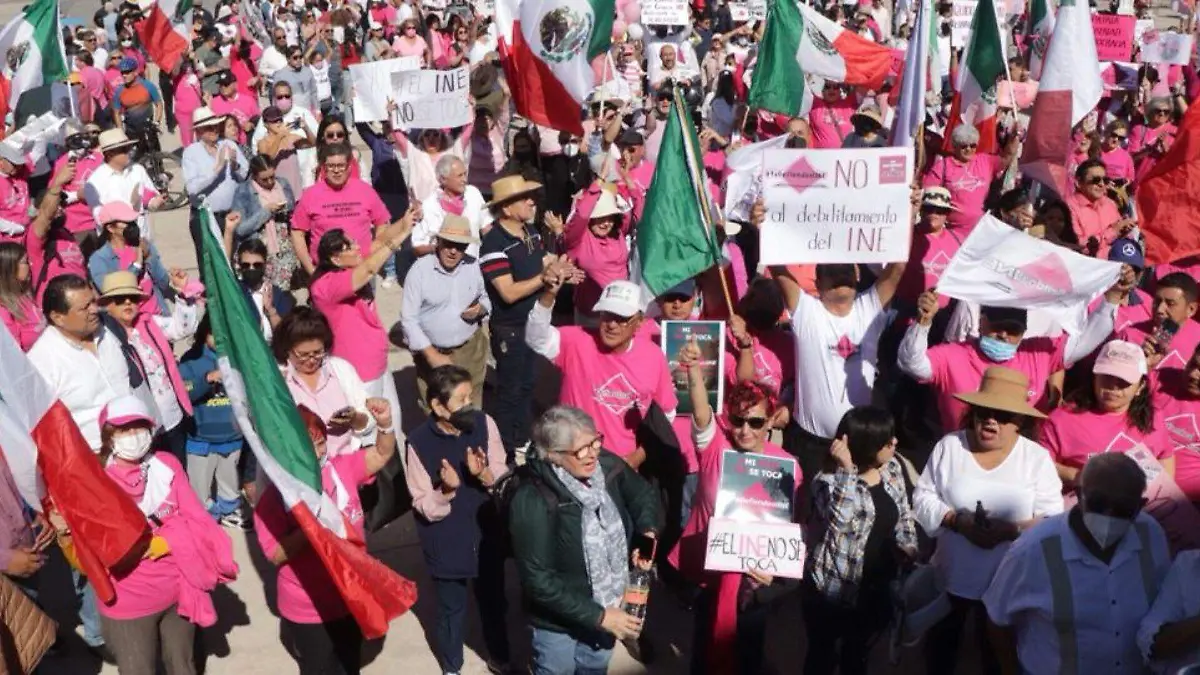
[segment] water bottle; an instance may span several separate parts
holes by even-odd
[[[627,584],[622,602],[622,610],[626,613],[641,620],[645,619],[650,589],[651,572],[634,567],[629,571]]]

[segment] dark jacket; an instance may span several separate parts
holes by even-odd
[[[552,506],[536,485],[529,481],[518,487],[509,507],[510,529],[514,556],[521,582],[526,609],[532,626],[571,635],[581,641],[592,642],[604,636],[599,627],[604,608],[594,601],[584,558],[582,538],[582,508],[554,473],[547,462],[531,459],[527,465],[557,497],[557,504]],[[628,539],[636,532],[660,531],[660,516],[657,495],[649,483],[626,465],[621,458],[605,450],[600,453],[598,473],[605,475],[607,489],[621,515]]]

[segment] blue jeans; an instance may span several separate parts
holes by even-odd
[[[78,614],[83,630],[83,639],[88,646],[97,647],[106,644],[101,632],[100,620],[95,593],[89,581],[78,570],[72,569],[72,572],[76,595],[80,602],[80,606]]]
[[[534,675],[605,675],[612,656],[613,649],[600,649],[579,641],[567,634],[534,627],[532,631],[532,671]]]

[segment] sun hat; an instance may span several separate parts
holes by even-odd
[[[629,209],[623,208],[616,195],[608,189],[602,189],[589,217],[590,220],[594,220],[608,217],[616,215],[623,215]]]
[[[883,127],[883,117],[879,108],[874,105],[867,104],[859,108],[856,112],[851,115],[851,122],[853,122],[855,117],[862,117],[874,121],[879,127]]]
[[[923,192],[922,203],[922,208],[928,207],[933,208],[943,209],[951,211],[958,211],[958,209],[952,205],[952,199],[951,194],[947,188],[939,186],[926,187]]]
[[[470,223],[467,218],[451,214],[447,214],[444,218],[443,222],[437,233],[436,237],[449,242],[472,245],[477,245],[481,241],[473,235],[470,228]]]
[[[101,133],[99,139],[100,151],[105,152],[120,148],[136,145],[136,141],[131,141],[122,129],[110,129]]]
[[[126,270],[118,270],[105,275],[102,281],[100,299],[101,301],[112,298],[132,296],[145,297],[145,294],[140,287],[136,275]]]
[[[98,425],[102,428],[106,425],[121,426],[139,421],[146,422],[153,426],[157,424],[146,403],[134,395],[128,394],[112,399],[101,409],[98,420]]]
[[[115,222],[134,222],[139,218],[139,213],[132,206],[125,202],[119,200],[106,203],[101,206],[96,218],[98,224],[102,226]]]
[[[520,175],[510,175],[492,182],[493,199],[486,206],[491,207],[499,205],[534,192],[542,187],[542,184],[535,181],[529,181]]]
[[[1028,403],[1029,380],[1025,374],[1010,368],[999,366],[992,366],[985,370],[980,388],[977,392],[955,394],[954,398],[968,405],[1008,412],[1031,417],[1042,418],[1047,417]]]
[[[1113,340],[1102,346],[1093,368],[1093,373],[1099,375],[1110,375],[1130,384],[1138,383],[1148,372],[1148,366],[1143,348],[1129,341]]]
[[[193,111],[192,116],[193,128],[198,129],[203,127],[212,126],[222,123],[227,115],[217,115],[207,106],[202,106]]]
[[[628,281],[615,281],[610,283],[603,289],[600,300],[593,306],[593,311],[597,313],[610,313],[625,318],[629,318],[642,311],[641,302],[641,291],[638,285]]]

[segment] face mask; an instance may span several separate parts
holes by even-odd
[[[578,153],[579,149],[578,144],[572,143],[563,147],[564,154],[568,157],[575,157]]]
[[[1015,356],[1019,346],[991,336],[981,336],[979,342],[980,349],[986,358],[994,362],[999,363],[1003,363],[1010,360]]]
[[[134,433],[115,436],[112,440],[114,455],[124,460],[132,462],[138,462],[145,456],[151,447],[152,438],[151,431],[144,429],[138,429]]]
[[[246,286],[251,289],[257,289],[261,286],[265,276],[265,270],[261,269],[244,269],[240,271],[241,279]]]
[[[1084,512],[1083,517],[1083,524],[1102,549],[1109,549],[1121,541],[1132,524],[1130,520],[1099,514]]]
[[[452,412],[447,421],[462,433],[469,434],[473,432],[475,428],[476,416],[477,411],[472,405],[467,405]]]
[[[278,99],[275,104],[279,109],[282,113],[287,114],[292,108],[292,101],[289,97],[289,99]]]

